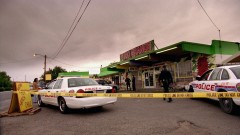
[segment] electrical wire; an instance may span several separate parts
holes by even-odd
[[[197,0],[199,4],[209,19],[218,31],[219,33],[219,38],[221,41],[221,35],[220,30],[217,26],[213,21],[204,8],[199,0]]]
[[[60,46],[60,47],[57,52],[59,52],[63,46],[64,42],[65,42],[73,26],[73,25],[75,22],[80,12],[85,1],[86,0],[83,0],[81,5],[77,13],[77,14],[74,19],[67,33]],[[57,53],[56,53],[55,57],[59,54]]]
[[[91,1],[92,0],[89,0],[85,8],[77,22],[74,27],[71,31],[70,34],[69,34],[61,47],[53,58],[54,60],[56,58],[65,46],[67,42],[71,36],[77,25],[80,21],[82,17],[85,12]]]
[[[50,60],[52,60],[65,65],[77,68],[101,68],[99,67],[81,67],[74,65],[70,64],[60,61],[55,58],[56,59],[50,58]]]

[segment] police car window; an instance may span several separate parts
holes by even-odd
[[[229,79],[229,75],[227,71],[224,69],[223,69],[222,73],[221,80],[228,80]]]
[[[201,80],[207,80],[209,75],[212,70],[210,70],[206,72],[201,76]]]
[[[221,73],[223,69],[222,69],[218,72],[216,80],[221,80]]]
[[[237,79],[240,79],[240,66],[231,68],[229,69],[233,72]]]
[[[48,89],[52,89],[54,84],[56,81],[52,82],[47,86]]]
[[[220,73],[221,69],[222,68],[216,68],[212,73],[209,80],[220,80],[220,75],[221,71]]]
[[[63,79],[58,79],[55,84],[53,88],[54,89],[60,89],[62,84]]]
[[[68,87],[72,87],[87,86],[94,85],[98,85],[98,83],[94,80],[90,78],[72,78],[68,79]]]

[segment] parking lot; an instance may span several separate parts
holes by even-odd
[[[30,134],[73,134],[91,134],[89,135],[97,134],[106,135],[117,134],[121,135],[136,134],[146,135],[147,134],[165,134],[169,135],[176,134],[187,134],[208,135],[215,134],[222,135],[229,134],[236,135],[240,134],[239,126],[240,127],[239,119],[240,121],[240,115],[231,115],[223,113],[220,108],[218,102],[210,100],[204,99],[190,100],[192,99],[174,99],[174,101],[170,103],[166,102],[161,99],[120,99],[114,104],[108,105],[102,108],[71,110],[70,114],[62,114],[59,112],[57,107],[49,106],[43,107],[41,111],[34,115],[29,115],[14,117],[6,117],[0,118],[1,122],[1,135]],[[1,103],[10,104],[9,94],[3,97],[1,92]]]

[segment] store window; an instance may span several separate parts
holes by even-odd
[[[177,72],[178,77],[187,77],[192,76],[192,71],[191,62],[189,59],[188,61],[180,62],[177,64],[177,67],[178,71],[177,69],[178,74]]]

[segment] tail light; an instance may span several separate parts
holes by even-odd
[[[84,90],[80,89],[75,93],[84,93]]]
[[[240,84],[239,82],[236,86],[237,89],[240,93]]]
[[[79,89],[79,91],[78,89],[76,93],[85,93],[85,91],[81,89]],[[76,98],[83,98],[80,96],[76,96]]]

